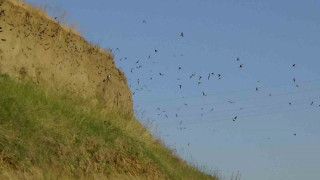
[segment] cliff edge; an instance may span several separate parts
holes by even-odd
[[[5,74],[20,80],[30,80],[38,84],[43,87],[52,88],[59,90],[67,91],[86,97],[93,97],[99,101],[103,101],[107,110],[121,110],[127,113],[133,114],[133,109],[132,96],[125,75],[114,65],[113,55],[109,52],[89,43],[75,31],[65,26],[63,26],[57,21],[47,16],[45,12],[29,5],[25,3],[13,0],[0,0],[0,73]]]

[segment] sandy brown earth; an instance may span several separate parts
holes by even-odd
[[[95,100],[104,100],[107,110],[119,109],[132,114],[132,97],[125,75],[114,65],[113,54],[89,43],[75,31],[67,27],[63,26],[53,19],[47,16],[45,12],[41,10],[16,0],[0,0],[0,73],[5,74],[20,80],[30,80],[44,87],[60,90],[66,90],[84,97],[94,97]]]

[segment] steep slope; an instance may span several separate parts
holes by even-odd
[[[177,157],[162,145],[160,141],[154,140],[150,134],[133,116],[131,95],[124,74],[115,67],[112,54],[88,43],[80,36],[70,29],[49,18],[44,12],[21,2],[13,0],[0,0],[0,164],[0,179],[217,179],[202,173]]]
[[[149,133],[134,119],[127,115],[120,112],[103,113],[103,104],[88,107],[89,101],[72,94],[56,94],[46,91],[32,83],[24,83],[16,82],[6,75],[0,75],[0,179],[103,179],[107,178],[120,179],[206,179],[215,179],[189,166],[174,155],[157,141],[153,140]]]
[[[132,113],[132,101],[130,89],[129,89],[124,75],[114,64],[113,57],[111,53],[102,50],[98,47],[90,44],[68,27],[63,27],[56,21],[51,19],[42,11],[32,7],[24,3],[12,0],[0,0],[0,7],[1,11],[0,20],[0,25],[1,29],[0,36],[0,72],[7,74],[18,79],[29,80],[35,82],[44,87],[48,87],[60,90],[66,90],[80,95],[86,97],[96,97],[96,99],[104,101],[107,110],[120,109],[128,113]]]

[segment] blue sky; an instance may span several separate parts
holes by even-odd
[[[105,48],[113,48],[116,63],[125,73],[134,95],[134,104],[137,118],[154,132],[155,136],[161,137],[168,147],[176,148],[178,154],[188,161],[204,165],[209,169],[218,169],[223,176],[230,178],[231,174],[240,171],[243,180],[278,180],[319,179],[320,159],[318,152],[320,152],[320,55],[320,1],[305,1],[291,0],[277,1],[273,0],[265,1],[249,0],[245,1],[227,0],[138,0],[134,1],[124,0],[111,1],[95,0],[90,1],[78,0],[27,0],[40,6],[49,5],[48,12],[53,16],[59,16],[64,10],[68,13],[63,21],[68,23],[77,22],[78,28],[88,41],[96,43]],[[208,73],[214,73],[208,80]],[[180,32],[184,32],[184,37],[180,37]],[[236,115],[238,120],[231,121]],[[195,77],[188,77],[194,73]],[[221,73],[221,80],[217,78]],[[243,63],[243,68],[238,67]],[[182,85],[181,91],[178,85]],[[203,92],[208,96],[203,96]]]

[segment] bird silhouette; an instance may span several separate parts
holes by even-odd
[[[310,104],[312,106],[314,104],[313,100]]]
[[[236,121],[237,120],[237,116],[236,115],[233,119],[233,121]]]
[[[202,90],[202,95],[204,96],[208,96],[203,92]]]
[[[155,49],[155,53],[159,52],[157,51],[159,50]]]
[[[190,79],[194,76],[196,75],[194,73],[190,75]]]
[[[243,66],[243,64],[240,64],[239,68],[242,68]]]
[[[181,37],[184,37],[184,33],[182,31],[180,34]]]
[[[256,91],[259,91],[259,89],[260,88],[256,87]]]
[[[240,58],[238,56],[237,61],[240,61]]]
[[[202,78],[202,76],[199,76],[199,82]]]
[[[142,23],[145,24],[148,22],[145,20],[143,20]]]
[[[181,70],[183,68],[179,67],[178,69]]]
[[[161,76],[165,75],[163,73],[159,73],[160,77]]]
[[[140,60],[136,61],[136,64],[140,63],[139,62],[139,61]]]
[[[293,82],[296,82],[296,80],[297,79],[293,78]]]
[[[182,85],[179,85],[180,89],[182,88]]]

